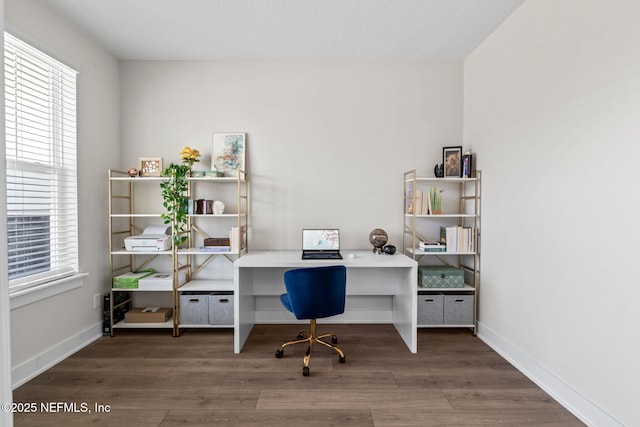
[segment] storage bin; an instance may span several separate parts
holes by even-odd
[[[449,325],[473,325],[474,295],[462,294],[448,294],[444,296],[444,324]]]
[[[444,294],[418,294],[418,325],[441,325],[444,321]]]
[[[462,269],[449,266],[419,266],[419,287],[426,288],[462,288],[464,285],[464,273]]]
[[[179,320],[181,325],[209,325],[209,293],[199,293],[185,292],[180,294],[179,303],[180,301]]]
[[[209,325],[234,325],[234,297],[232,292],[220,292],[218,293],[213,293],[208,296],[208,309]]]

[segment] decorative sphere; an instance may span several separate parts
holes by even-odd
[[[138,169],[134,168],[129,168],[127,172],[130,177],[136,177],[140,174],[139,173]]]
[[[373,245],[373,253],[380,253],[383,246],[387,243],[388,239],[388,234],[383,229],[377,228],[370,232],[369,238],[369,242]]]

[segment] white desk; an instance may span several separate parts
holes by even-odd
[[[343,253],[344,260],[301,260],[301,251],[260,251],[248,253],[234,262],[234,284],[235,288],[234,309],[234,353],[240,352],[255,323],[305,323],[300,321],[280,305],[279,295],[285,292],[283,275],[286,270],[294,268],[329,265],[344,265],[347,269],[347,300],[344,314],[325,319],[322,323],[393,323],[411,352],[417,353],[417,262],[404,255],[374,254],[370,251],[355,251]],[[350,254],[356,255],[351,259]]]

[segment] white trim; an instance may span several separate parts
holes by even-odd
[[[58,363],[100,338],[102,337],[102,322],[99,322],[86,329],[31,359],[26,361],[12,369],[12,385],[13,389],[17,388]]]
[[[48,298],[80,287],[84,285],[84,278],[88,276],[88,273],[78,273],[78,274],[60,279],[40,285],[10,293],[10,308],[11,310]]]
[[[595,404],[575,390],[571,386],[542,366],[520,349],[488,327],[478,321],[478,337],[546,392],[583,422],[590,426],[623,427],[623,425],[601,409]]]

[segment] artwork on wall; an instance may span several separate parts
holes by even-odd
[[[211,169],[216,172],[218,176],[234,177],[238,177],[238,170],[245,170],[245,147],[246,133],[213,133],[212,161]]]
[[[139,161],[139,168],[138,168],[140,176],[160,176],[163,170],[163,161],[162,157],[150,157],[146,158],[140,158]]]
[[[444,177],[462,177],[462,146],[453,146],[451,147],[443,147],[443,154]]]

